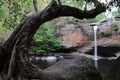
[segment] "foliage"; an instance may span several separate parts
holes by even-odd
[[[14,0],[7,1],[9,0],[1,0],[0,3],[0,22],[1,22],[3,27],[5,27],[9,29],[14,28],[19,22],[20,24],[20,21],[28,15],[29,12],[30,14],[32,7],[33,9],[32,2],[33,1],[27,0],[18,0],[20,1],[16,0],[12,1]]]
[[[39,52],[52,52],[60,48],[60,40],[55,38],[54,33],[52,29],[51,23],[49,22],[48,22],[43,25],[41,27],[37,32],[34,37],[34,41],[35,41],[33,46],[31,47],[32,51]]]
[[[0,45],[8,38],[11,32],[11,30],[7,30],[7,29],[1,26],[2,24],[0,21]]]
[[[115,31],[115,32],[119,30],[119,28],[118,24],[114,23],[111,24],[111,29]]]
[[[105,14],[106,13],[103,13],[99,14],[97,17],[96,15],[95,21],[98,22],[101,20],[102,20],[106,17]]]
[[[15,27],[18,23],[31,13],[33,11],[34,11],[32,0],[9,0],[11,1],[7,0],[0,0],[0,22],[2,22],[2,26],[10,29]],[[88,2],[88,7],[89,9],[92,4],[90,3],[95,0],[61,0],[60,1],[62,2],[63,6],[64,4],[79,8],[84,9],[85,6],[84,6],[86,3],[86,1]],[[38,0],[38,5],[40,9],[41,10],[45,8],[51,0],[40,0],[39,2]],[[102,15],[103,18],[102,14],[100,17],[95,19],[89,20],[90,22],[92,21],[97,22]],[[113,4],[113,2],[114,1],[112,0],[111,0],[111,4]],[[114,0],[115,2],[116,1],[118,0]]]
[[[13,29],[17,24],[20,23],[25,17],[32,13],[31,12],[33,12],[34,11],[33,4],[32,0],[0,0],[0,36],[1,36],[1,41],[3,39],[4,40],[4,38],[3,37],[4,35],[3,34],[5,34],[6,32],[9,32],[9,30],[8,31],[6,31],[6,29],[5,28],[7,28],[7,29]],[[44,28],[43,27],[42,28],[38,30],[37,34],[35,35],[37,37],[35,39],[36,42],[40,42],[41,45],[43,42],[42,41],[47,40],[48,42],[45,42],[44,44],[47,44],[49,42],[49,43],[52,43],[52,42],[50,42],[51,41],[55,42],[53,44],[56,44],[59,43],[59,41],[57,42],[57,40],[55,40],[52,30],[49,29],[48,30],[44,30]],[[81,8],[81,9],[84,9],[86,3],[86,1],[88,1],[88,7],[90,7],[91,6],[91,1],[94,1],[94,0],[60,0],[62,2],[63,6],[65,4],[65,5],[69,5],[74,7]],[[41,11],[42,9],[44,9],[48,4],[51,0],[40,0],[40,1],[38,1],[38,5]],[[88,22],[97,22],[103,18],[106,17],[103,14],[101,14],[94,19],[87,20]],[[119,3],[120,1],[119,0],[111,0],[111,5],[113,5],[113,2],[117,1]],[[44,26],[48,26],[47,28],[51,28],[48,25],[52,25],[49,23],[44,24]],[[41,35],[42,34],[43,36],[40,36],[38,37],[37,35],[39,33]],[[48,38],[43,38],[44,37],[44,35],[47,36]],[[46,39],[49,39],[49,37],[51,38],[50,41]],[[70,18],[72,20],[73,18]],[[51,33],[49,34],[49,33],[51,31]],[[118,12],[120,12],[119,10]],[[59,25],[59,23],[57,25]],[[53,39],[53,40],[51,40],[51,39]],[[48,2],[48,3],[45,2]],[[41,41],[38,41],[41,40]],[[45,28],[46,29],[46,27]],[[50,35],[50,34],[52,34]],[[89,4],[90,4],[90,5]],[[52,37],[52,38],[51,37]],[[39,39],[40,38],[40,39]],[[55,40],[55,41],[54,41]],[[40,50],[41,50],[41,49]],[[53,51],[54,51],[54,50]]]
[[[41,11],[43,9],[49,4],[43,1],[44,0],[40,0],[38,1],[38,5]],[[49,1],[50,1],[51,0],[49,0]]]
[[[27,16],[33,12],[34,10],[34,9],[33,5],[32,0],[13,0],[15,1],[11,0],[10,1],[8,0],[0,0],[0,43],[4,42],[7,37],[9,36],[8,33],[8,32],[12,32],[10,30],[12,29],[19,23]],[[34,50],[39,52],[50,51],[55,51],[57,48],[58,50],[58,48],[60,44],[60,40],[55,39],[54,34],[53,36],[53,32],[50,28],[52,27],[48,26],[52,24],[49,23],[47,23],[42,26],[46,26],[38,30],[37,34],[35,36],[35,42],[40,46],[39,44],[43,45],[42,46],[40,47],[34,47],[33,45]],[[46,7],[49,4],[42,2],[44,1],[40,0],[39,2],[38,0],[38,5],[40,9],[40,10]],[[7,30],[8,28],[9,30]],[[46,44],[44,45],[42,44]]]
[[[86,2],[86,0],[60,0],[60,1],[62,4],[63,5],[67,5],[81,9],[84,9],[84,5]],[[88,6],[90,7],[88,7],[89,9],[92,4],[90,3],[94,0],[87,0],[88,2]],[[46,3],[50,3],[51,0],[41,0]],[[56,0],[56,1],[57,1],[58,0]],[[89,4],[90,4],[90,5],[89,6]]]
[[[28,14],[33,10],[32,7],[33,9],[32,2],[31,0],[0,0],[0,43],[3,43],[8,37],[17,24],[21,22],[27,15],[28,17]]]
[[[120,14],[120,7],[118,10],[118,14]]]
[[[120,0],[110,0],[109,5],[110,6],[116,6],[120,7]]]

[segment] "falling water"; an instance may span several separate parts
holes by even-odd
[[[97,52],[97,32],[98,26],[93,26],[94,30],[94,57],[95,67],[98,68],[98,62],[97,59],[98,61]]]

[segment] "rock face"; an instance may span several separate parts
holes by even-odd
[[[98,55],[104,57],[116,57],[116,53],[119,52],[120,52],[120,41],[117,39],[120,37],[113,38],[115,37],[109,37],[111,38],[106,38],[98,39],[97,43],[98,43],[97,47],[98,45],[97,49],[98,47]],[[92,41],[89,43],[88,43],[81,48],[80,47],[79,52],[93,55],[94,53],[94,42]]]
[[[120,80],[120,56],[119,58],[115,60],[110,70],[106,76],[104,80]]]
[[[93,65],[92,60],[82,56],[81,57],[76,56],[76,57],[71,58],[73,59],[63,59],[58,62],[52,66],[44,70],[43,71],[43,75],[41,79],[39,80],[102,80],[101,76],[100,75],[95,68],[94,66],[93,68],[94,63]]]

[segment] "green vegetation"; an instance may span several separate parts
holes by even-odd
[[[4,42],[8,37],[12,31],[10,30],[13,30],[16,26],[19,23],[25,18],[29,15],[34,12],[33,2],[30,0],[11,1],[5,0],[1,0],[0,3],[0,44]],[[45,52],[54,51],[58,49],[59,49],[60,45],[60,40],[56,39],[54,36],[54,32],[51,28],[51,25],[53,25],[49,22],[48,22],[43,25],[42,26],[37,32],[34,38],[35,44],[35,46],[32,46],[32,51],[39,52]],[[38,5],[40,10],[44,9],[48,4],[49,3],[45,3],[43,0],[39,0],[41,1],[38,1]]]
[[[33,9],[31,8],[33,8],[32,4],[33,6],[32,1],[28,0],[21,0],[19,1],[15,0],[16,1],[9,0],[11,1],[5,0],[1,0],[0,3],[0,22],[2,25],[0,26],[5,27],[8,29],[13,29],[19,22],[20,24],[20,20],[21,22],[27,15],[28,17],[28,15]]]
[[[60,47],[60,40],[55,38],[54,33],[53,29],[52,31],[52,26],[51,22],[49,22],[45,23],[45,24],[40,27],[42,28],[39,28],[39,29],[35,35],[34,38],[34,45],[31,47],[32,51],[37,52],[52,52],[58,50]]]
[[[111,24],[111,29],[115,31],[116,33],[119,29],[119,28],[118,24],[114,23]]]
[[[118,9],[118,14],[120,14],[120,9]]]
[[[15,0],[16,1],[10,0],[11,1],[7,0],[0,0],[0,43],[3,43],[8,37],[13,30],[16,26],[17,24],[21,22],[24,18],[30,14],[30,11],[31,13],[33,9],[34,9],[32,5],[32,1],[28,0],[19,0],[21,1]]]
[[[9,36],[11,32],[12,31],[1,26],[2,24],[0,22],[0,44],[2,44]]]
[[[15,28],[17,24],[21,22],[25,18],[29,15],[34,12],[33,1],[31,0],[9,0],[11,1],[7,0],[0,0],[0,43],[4,42],[8,37],[13,29]],[[48,22],[43,25],[42,26],[37,32],[34,38],[35,44],[35,46],[32,46],[32,51],[39,52],[49,52],[54,51],[60,48],[60,40],[56,39],[54,36],[54,30],[52,30],[52,23],[50,22]],[[87,10],[88,10],[94,6],[91,3],[92,0],[88,0],[88,2],[86,2],[83,0],[61,0],[62,4],[69,5],[73,7],[74,7],[84,10],[85,8],[85,6],[83,5],[87,4]],[[83,22],[97,22],[101,20],[105,17],[104,13],[102,13],[99,15],[94,19],[84,19]],[[38,2],[38,6],[40,10],[44,9],[48,4],[51,0],[41,0],[39,1]],[[70,18],[67,18],[67,20],[72,21],[74,20],[75,22],[76,19],[72,17],[68,17]],[[116,31],[119,30],[114,26],[112,29]],[[62,24],[58,21],[56,25],[60,25]],[[119,15],[120,11],[119,9],[117,15],[118,13]]]
[[[34,59],[36,56],[29,57],[28,53],[29,51],[30,46],[31,50],[37,52],[51,52],[56,50],[60,48],[60,40],[56,39],[54,35],[53,23],[49,22],[48,21],[58,17],[67,16],[65,17],[72,16],[73,16],[79,19],[90,18],[92,18],[99,14],[103,12],[107,9],[112,6],[119,6],[120,8],[120,0],[111,0],[109,1],[114,1],[109,4],[104,4],[100,3],[96,0],[62,0],[64,4],[68,4],[68,6],[58,4],[61,2],[56,2],[59,0],[46,0],[48,1],[52,1],[50,5],[41,12],[37,13],[38,10],[33,10],[37,8],[36,1],[40,1],[38,0],[34,0],[34,4],[35,8],[33,6],[33,0],[0,0],[0,32],[2,37],[1,42],[3,38],[3,36],[5,36],[6,31],[14,29],[17,24],[20,23],[20,24],[14,31],[14,32],[6,42],[5,40],[5,44],[1,45],[0,46],[0,80],[27,80],[34,79],[51,80],[60,79],[67,80],[71,80],[70,77],[75,77],[71,79],[77,80],[75,76],[80,76],[77,78],[81,79],[85,79],[91,80],[95,78],[99,80],[103,79],[102,78],[98,76],[88,77],[96,73],[98,74],[96,75],[100,75],[95,68],[90,66],[90,68],[85,67],[83,67],[79,69],[83,71],[81,72],[86,74],[81,75],[75,74],[77,75],[72,75],[71,73],[78,72],[79,70],[78,71],[73,69],[76,67],[70,65],[70,68],[69,65],[64,68],[69,67],[69,69],[72,69],[72,71],[70,71],[70,75],[66,76],[66,74],[69,74],[67,69],[65,75],[61,73],[60,68],[61,70],[61,65],[71,63],[70,61],[74,62],[78,60],[75,59],[70,59],[74,57],[78,58],[77,55],[73,55],[73,57],[68,55],[68,60],[62,63],[58,63],[59,70],[54,70],[55,66],[54,66],[49,69],[53,68],[54,71],[50,70],[51,71],[48,71],[41,69],[36,65],[36,66],[31,63],[31,59]],[[82,34],[80,35],[80,42],[87,42],[87,39],[89,39],[89,33],[90,33],[90,36],[92,36],[90,32],[89,32],[89,28],[88,30],[84,30],[81,25],[79,27],[79,22],[76,20],[75,26],[77,26],[72,29],[72,25],[69,29],[63,29],[63,25],[58,29],[54,29],[57,31],[61,31],[60,33],[65,30],[67,30],[65,32],[69,30],[72,30],[69,34],[70,34],[74,33],[74,29],[78,31],[79,32],[81,31],[88,32],[87,34],[88,38],[81,38]],[[111,73],[114,71],[115,74],[109,74],[104,76],[107,80],[120,80],[119,73],[120,72],[119,67],[119,62],[117,65],[112,65],[113,69],[110,69]],[[37,12],[33,15],[28,17],[27,18],[22,24],[21,21],[33,12],[35,13],[35,11]],[[79,41],[77,41],[75,45],[71,48],[75,49],[76,48],[77,49],[77,45],[79,45],[80,46],[82,45],[78,43]],[[36,31],[39,27],[41,27],[35,35],[33,38],[33,36]],[[113,30],[117,31],[116,26],[115,27],[114,25]],[[33,40],[32,47],[30,45],[32,38]],[[116,63],[115,64],[120,60],[120,56],[116,61]],[[44,7],[48,4],[45,4],[39,8]],[[67,22],[64,22],[64,19],[62,23],[66,25]],[[92,1],[91,6],[87,3],[90,2]],[[97,20],[102,19],[99,16]],[[117,1],[118,2],[119,2],[117,5],[115,5]],[[58,26],[62,24],[58,23],[57,23]],[[56,76],[56,73],[61,75]],[[114,75],[118,78],[113,78]],[[76,6],[78,8],[77,9],[73,7]],[[92,11],[88,9],[93,8]],[[71,38],[76,39],[74,36]],[[87,69],[91,69],[92,67],[92,71],[89,70]],[[83,10],[79,10],[80,7]],[[85,60],[89,60],[86,57]],[[78,34],[75,33],[76,37]],[[42,26],[42,23],[46,23],[44,24]],[[83,29],[78,29],[80,27]],[[66,35],[70,38],[66,33],[65,37]],[[60,36],[58,35],[56,34],[56,36]],[[67,52],[67,48],[66,51],[64,52]],[[35,59],[38,60],[38,58]],[[81,61],[80,64],[82,64]],[[42,1],[44,0],[39,0]],[[107,1],[109,0],[104,0]],[[71,5],[73,6],[72,8]],[[94,4],[94,9],[93,7]],[[79,40],[79,35],[78,38]],[[50,73],[52,72],[53,74]],[[55,76],[54,74],[55,71]],[[87,74],[88,76],[85,75]]]

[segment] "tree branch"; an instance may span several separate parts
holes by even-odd
[[[3,46],[7,46],[8,47],[4,50],[7,51],[9,48],[10,50],[10,51],[5,53],[5,55],[1,57],[4,61],[7,61],[3,58],[6,57],[6,54],[7,54],[7,58],[9,59],[15,44],[16,44],[17,47],[18,45],[18,49],[16,49],[17,55],[22,54],[26,53],[25,52],[23,53],[20,51],[24,51],[22,47],[25,47],[29,45],[30,43],[30,41],[33,36],[37,30],[40,26],[41,25],[45,22],[49,21],[55,18],[65,16],[72,16],[79,19],[88,18],[93,18],[97,16],[99,14],[105,11],[106,9],[106,7],[104,5],[100,4],[95,7],[97,8],[88,11],[84,11],[80,9],[73,7],[71,7],[66,5],[62,5],[56,4],[58,3],[54,0],[52,0],[50,4],[42,11],[34,14],[30,16],[18,26],[19,27],[15,29],[13,33],[10,37],[5,43],[4,45],[3,43]],[[21,68],[23,68],[23,69],[19,69],[20,70],[24,70],[25,67],[26,68],[30,67],[29,68],[29,71],[31,71],[31,74],[28,74],[28,76],[36,77],[38,76],[38,79],[40,75],[38,75],[37,74],[41,74],[40,70],[37,68],[31,67],[29,64],[24,67],[24,65],[21,65]],[[36,72],[35,74],[36,74],[36,75],[34,75],[32,73],[31,69],[33,69],[33,72]],[[0,63],[6,64],[4,63],[6,62],[3,63],[1,59]],[[3,65],[1,69],[4,67]],[[18,38],[19,40],[17,43]],[[28,69],[25,69],[26,70],[28,70]],[[37,72],[35,71],[39,71]],[[27,75],[27,73],[25,74]]]
[[[52,6],[50,8],[50,4],[45,10],[46,10],[45,13],[46,11],[49,16],[48,20],[49,18],[51,21],[51,19],[63,16],[72,16],[79,19],[88,18],[86,19],[93,18],[94,18],[99,14],[105,11],[106,11],[106,6],[101,3],[96,2],[95,5],[96,3],[96,7],[94,9],[87,11],[82,10],[74,7],[72,7],[65,5],[60,5],[62,6],[58,5],[55,1],[51,2]]]
[[[46,7],[43,11],[40,12],[42,13],[37,13],[37,14],[34,19],[31,20],[34,20],[35,23],[29,23],[32,24],[27,31],[28,32],[35,32],[39,27],[39,26],[45,22],[50,21],[52,19],[62,16],[72,16],[79,19],[88,18],[93,18],[97,16],[99,14],[105,11],[106,7],[102,5],[98,5],[96,8],[89,11],[84,11],[77,8],[72,7],[64,5],[61,6],[56,3],[56,1],[54,2],[55,1],[51,2],[51,4]],[[38,68],[30,68],[29,67],[32,67],[30,66],[31,65],[27,66],[26,65],[26,70],[25,68],[24,70],[25,67],[20,67],[22,68],[24,68],[19,70],[22,70],[24,71],[29,70],[27,71],[26,75],[28,75],[25,77],[34,78],[39,78],[43,75],[40,74],[42,74],[42,70]],[[37,20],[37,24],[36,22]],[[27,69],[28,68],[29,68],[30,69]],[[23,73],[22,71],[21,73]],[[40,75],[37,75],[38,74]]]
[[[33,4],[34,6],[35,12],[38,12],[37,0],[33,0]]]
[[[88,11],[84,11],[77,8],[72,7],[64,5],[65,6],[61,6],[60,16],[72,16],[79,19],[88,18],[86,19],[94,18],[99,14],[105,11],[106,9],[106,7],[102,5],[99,5],[94,9]]]
[[[27,29],[29,25],[25,23],[28,23],[32,25],[30,25],[31,27],[36,26],[33,28],[38,27],[45,22],[50,21],[50,20],[58,17],[67,16],[72,16],[79,19],[88,18],[93,18],[97,16],[99,14],[105,11],[106,10],[106,6],[102,4],[100,4],[94,9],[88,11],[84,11],[74,7],[72,7],[65,5],[60,6],[55,0],[53,0],[44,10],[38,13],[35,13],[35,14],[28,17],[22,22],[18,25],[12,34],[9,38],[4,44],[3,46],[5,46],[6,44],[7,48],[13,48],[13,46],[16,41],[19,34],[17,34],[21,32],[21,29],[22,31],[25,26]],[[9,41],[12,41],[12,44],[10,45],[9,46]],[[38,26],[35,25],[37,24]]]

